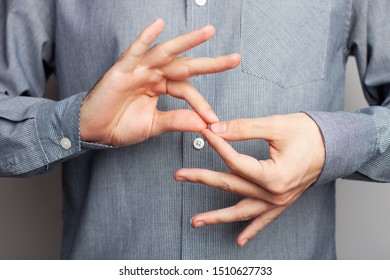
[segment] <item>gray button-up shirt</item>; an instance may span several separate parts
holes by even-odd
[[[63,161],[64,227],[63,258],[122,259],[290,259],[335,258],[335,179],[359,173],[373,180],[390,181],[390,26],[389,22],[390,0],[209,0],[201,6],[194,0],[123,0],[119,1],[93,0],[1,0],[0,5],[0,176],[27,176],[47,170],[56,163]],[[194,140],[202,137],[197,133],[169,133],[142,143],[122,148],[112,148],[79,141],[79,108],[86,93],[109,68],[143,28],[158,16],[166,20],[165,30],[158,40],[164,41],[207,24],[213,24],[218,32],[212,40],[188,52],[188,56],[214,56],[235,52],[242,53],[242,63],[238,68],[223,73],[195,77],[190,80],[210,103],[221,120],[259,117],[303,111],[308,113],[320,126],[326,145],[326,163],[318,181],[276,220],[240,250],[234,240],[248,222],[224,224],[198,229],[190,228],[190,219],[194,214],[233,205],[239,197],[203,185],[175,182],[172,174],[181,167],[197,167],[226,171],[226,166],[206,142],[201,149],[194,148]],[[371,106],[354,113],[343,112],[345,63],[350,54],[356,56],[366,97]],[[240,152],[262,160],[269,157],[267,144],[263,141],[245,141],[231,144]],[[57,77],[60,102],[42,99],[47,75],[54,70]],[[184,101],[162,96],[157,106],[161,111],[189,107]]]

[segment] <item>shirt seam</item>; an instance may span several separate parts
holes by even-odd
[[[369,158],[371,159],[377,152],[378,150],[379,152],[379,131],[378,127],[379,127],[377,122],[375,116],[372,116],[371,118],[374,123],[375,131],[376,135],[375,136],[375,150],[371,151]]]
[[[46,162],[46,170],[48,170],[49,166],[49,160],[47,155],[44,149],[41,141],[40,136],[38,129],[37,122],[37,117],[38,111],[34,119],[34,124],[36,136],[38,140],[39,146],[44,156],[44,158]]]
[[[349,2],[348,0],[348,5],[346,15],[345,30],[346,28],[346,41],[344,51],[344,58],[345,56],[346,60],[350,53],[350,50],[349,45],[352,27],[352,9],[354,0],[350,0]]]

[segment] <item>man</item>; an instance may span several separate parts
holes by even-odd
[[[0,167],[2,176],[26,176],[45,171],[57,162],[64,161],[64,229],[63,258],[145,259],[154,258],[160,259],[335,258],[334,233],[334,179],[350,176],[389,182],[389,134],[388,83],[390,79],[389,30],[387,19],[390,6],[386,1],[351,0],[281,1],[218,1],[214,0],[158,1],[29,1],[2,1],[0,12],[2,46],[0,88],[0,144],[2,148]],[[345,63],[349,54],[356,55],[367,99],[372,106],[355,113],[342,112]],[[54,68],[56,72],[60,102],[41,99],[46,77]],[[137,33],[152,20],[162,16],[166,20],[157,19],[137,37]]]

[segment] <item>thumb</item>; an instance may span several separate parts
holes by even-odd
[[[262,139],[268,141],[275,140],[278,136],[280,129],[280,125],[276,118],[277,117],[265,117],[267,118],[245,119],[239,119],[215,123],[212,124],[210,128],[212,132],[213,132],[222,138],[229,141],[237,141],[253,139]]]
[[[157,110],[154,117],[153,126],[151,132],[151,137],[157,136],[167,132],[199,132],[208,127],[207,125],[203,120],[197,113],[191,110],[181,109],[179,110],[175,110],[163,112]]]

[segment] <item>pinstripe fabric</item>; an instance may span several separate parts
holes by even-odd
[[[389,0],[337,0],[209,0],[201,8],[192,0],[134,0],[130,1],[80,0],[3,0],[0,7],[0,176],[28,176],[45,170],[57,162],[63,161],[63,188],[64,212],[63,258],[92,259],[335,259],[335,196],[334,180],[358,171],[374,180],[389,181],[390,114],[389,109],[390,59]],[[201,135],[194,133],[170,133],[133,146],[117,149],[79,141],[79,109],[85,94],[109,68],[143,28],[157,17],[164,17],[167,26],[158,43],[210,23],[216,26],[217,34],[212,40],[188,52],[188,56],[212,56],[241,51],[243,63],[237,69],[214,75],[194,77],[191,81],[210,103],[221,120],[259,117],[305,111],[318,123],[324,137],[326,146],[326,164],[318,181],[295,203],[241,250],[235,245],[235,238],[248,222],[218,225],[199,229],[191,228],[189,221],[194,214],[233,205],[239,197],[201,185],[175,182],[171,176],[181,167],[196,167],[228,171],[221,159],[207,144],[200,151],[193,148],[193,140]],[[349,54],[356,55],[367,99],[371,106],[354,113],[342,113],[345,63]],[[232,144],[238,151],[260,159],[268,158],[267,144],[263,141],[245,141]],[[54,68],[57,76],[60,101],[52,102],[42,98],[46,75]],[[184,101],[162,96],[157,104],[160,111],[189,107]],[[69,138],[72,146],[66,150],[59,144],[63,137]]]
[[[70,97],[65,101],[60,101],[54,104],[54,102],[49,102],[42,104],[37,112],[36,119],[36,123],[37,129],[40,133],[40,142],[44,153],[48,163],[52,163],[79,155],[81,152],[81,147],[79,133],[79,110],[75,110],[73,107],[80,108],[82,102],[86,95],[86,93],[81,93]],[[63,138],[69,139],[72,145],[69,149],[65,149],[59,144]],[[49,115],[51,120],[49,123],[45,121]]]
[[[241,49],[243,57],[242,66],[244,72],[264,79],[283,87],[288,87],[322,79],[324,75],[324,66],[328,39],[330,10],[329,1],[306,1],[260,0],[258,1],[244,1],[243,5],[242,28],[242,42]],[[295,31],[300,29],[305,32],[305,36],[301,36]],[[296,55],[303,52],[304,56]],[[274,14],[274,10],[279,11]]]

